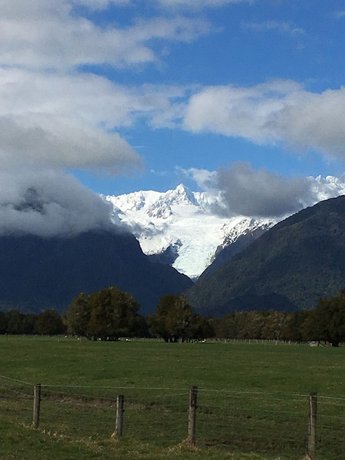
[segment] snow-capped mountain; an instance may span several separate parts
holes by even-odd
[[[127,225],[139,241],[143,251],[148,255],[170,252],[170,259],[174,268],[192,278],[198,277],[210,264],[213,260],[216,252],[224,245],[228,245],[237,240],[240,235],[253,231],[261,227],[265,229],[273,225],[276,221],[265,219],[259,219],[240,216],[231,218],[222,216],[220,212],[215,212],[216,207],[221,208],[222,204],[220,196],[211,196],[204,192],[192,192],[183,185],[179,185],[176,189],[165,192],[141,191],[119,196],[105,196],[104,198],[112,204],[114,209],[114,217]]]
[[[209,194],[205,192],[193,192],[181,184],[174,189],[166,192],[148,191],[142,191],[116,196],[103,196],[104,199],[112,204],[114,221],[126,224],[139,241],[143,252],[148,255],[163,255],[172,264],[174,268],[192,278],[197,278],[213,261],[222,248],[229,247],[244,235],[251,235],[255,238],[282,219],[238,216],[230,217],[221,212],[225,209],[222,194]],[[303,204],[307,206],[312,205],[319,201],[340,195],[345,193],[345,181],[329,175],[328,177],[310,177],[313,202]]]

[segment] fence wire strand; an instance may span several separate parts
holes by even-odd
[[[68,437],[73,436],[77,439],[109,439],[115,428],[116,410],[116,396],[123,393],[125,402],[124,423],[124,436],[147,443],[169,446],[176,445],[187,438],[189,391],[184,388],[79,385],[41,384],[41,429]],[[306,451],[308,435],[308,395],[293,393],[235,392],[213,389],[199,388],[197,407],[196,430],[197,443],[202,447],[213,447],[234,451],[242,449],[267,455],[279,455],[283,458],[302,458]],[[343,432],[345,428],[345,398],[329,396],[318,396],[317,432],[317,447],[319,459],[341,460],[345,447]],[[30,423],[32,412],[33,385],[28,381],[0,375],[0,413],[25,423]],[[15,410],[9,411],[12,406]]]

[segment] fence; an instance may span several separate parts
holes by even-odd
[[[182,442],[202,448],[215,448],[234,453],[253,453],[293,460],[305,458],[325,460],[340,460],[344,458],[345,438],[345,399],[317,395],[239,392],[193,387],[189,389],[163,388],[118,388],[86,386],[63,386],[33,385],[29,383],[0,376],[0,415],[28,427],[32,426],[41,431],[75,440],[89,439],[94,440],[108,439],[112,435],[122,439],[131,439],[163,448],[175,446]]]

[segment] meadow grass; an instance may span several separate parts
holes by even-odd
[[[100,342],[62,338],[0,336],[1,355],[0,360],[0,430],[2,434],[0,449],[0,459],[85,459],[89,458],[100,459],[223,459],[246,460],[302,459],[305,452],[307,432],[307,394],[317,392],[319,396],[318,446],[319,458],[323,460],[336,460],[344,458],[345,399],[345,350],[325,347],[312,348],[305,345],[290,345],[227,343],[168,344],[154,341]],[[191,385],[197,385],[199,389],[197,420],[197,448],[192,448],[183,442],[187,435],[187,411],[188,391]],[[114,428],[115,397],[120,393],[125,395],[126,404],[124,437],[120,441],[111,436]],[[36,383],[42,383],[42,407],[40,429],[35,431],[31,426],[32,410],[32,385]]]

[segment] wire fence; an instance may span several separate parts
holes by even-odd
[[[304,458],[308,452],[311,459],[340,460],[344,459],[345,443],[345,398],[339,398],[301,394],[290,394],[247,392],[235,392],[204,388],[195,389],[197,400],[192,401],[190,388],[153,388],[41,385],[38,400],[34,401],[34,384],[0,375],[0,414],[13,422],[29,427],[35,422],[38,401],[39,418],[37,428],[44,432],[76,441],[86,439],[96,440],[109,439],[117,430],[118,417],[122,415],[123,430],[119,436],[159,447],[173,446],[187,440],[201,448],[218,448],[234,454],[253,453],[294,460]],[[118,395],[124,395],[124,412],[118,413]],[[312,408],[311,401],[316,402]]]

